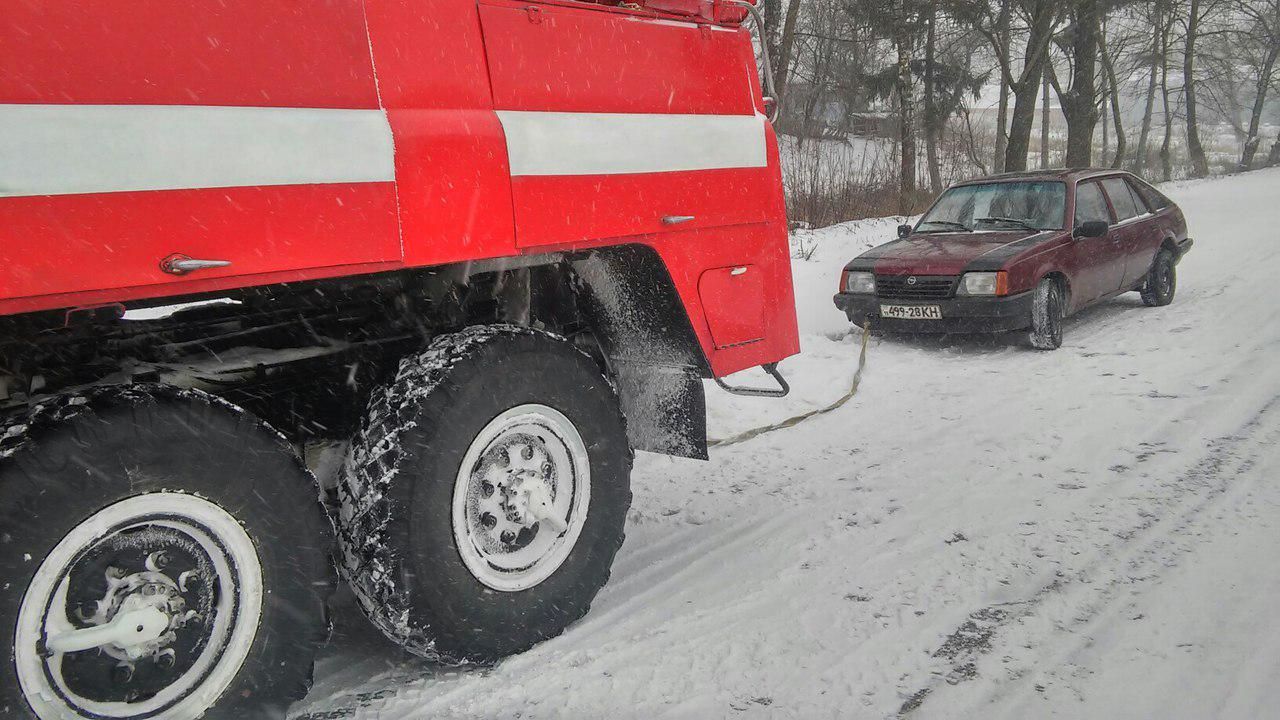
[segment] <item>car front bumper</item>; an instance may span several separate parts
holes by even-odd
[[[872,295],[843,293],[834,295],[835,305],[847,315],[853,323],[860,325],[869,320],[873,328],[889,332],[918,333],[966,333],[1001,332],[1028,328],[1031,322],[1032,291],[1001,297],[965,297],[927,301],[913,300],[909,301],[880,298]],[[883,318],[879,315],[881,304],[904,305],[939,306],[943,319],[933,320],[911,320]]]

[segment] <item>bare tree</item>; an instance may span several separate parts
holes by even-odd
[[[1199,36],[1202,19],[1202,11],[1218,4],[1211,1],[1190,0],[1185,32],[1183,60],[1183,93],[1185,108],[1187,146],[1192,164],[1192,177],[1206,177],[1209,173],[1207,158],[1199,133],[1196,87],[1196,65],[1197,51],[1196,44]]]
[[[1010,87],[1007,73],[999,72],[999,94],[996,132],[993,164],[997,173],[1004,170],[1005,156],[1008,140],[1008,119]],[[1010,50],[1011,2],[1001,2],[995,32],[995,52],[999,58],[1008,59]]]
[[[997,62],[1002,81],[1013,95],[1014,105],[1008,119],[1008,140],[1005,148],[1003,169],[1007,171],[1026,170],[1038,94],[1054,31],[1061,19],[1061,0],[996,0],[996,8],[987,0],[953,0],[948,6],[955,17],[983,35],[987,39]],[[1015,12],[1021,28],[1020,45],[1022,49],[1021,66],[1017,69],[1013,60],[1013,43],[1002,30],[1007,7]]]
[[[1099,45],[1101,12],[1099,0],[1074,0],[1070,8],[1072,23],[1058,38],[1058,45],[1070,62],[1070,85],[1064,89],[1058,79],[1051,63],[1047,67],[1047,72],[1057,94],[1067,126],[1067,145],[1065,165],[1069,167],[1086,167],[1092,164],[1092,149],[1093,135],[1098,121],[1097,82],[1096,74]]]
[[[1105,96],[1111,107],[1113,124],[1116,140],[1116,152],[1110,165],[1114,168],[1122,168],[1125,158],[1127,141],[1123,124],[1120,96],[1120,90],[1115,67],[1110,50],[1110,44],[1104,23],[1099,42],[1100,57],[1102,61],[1106,79],[1105,88]],[[1106,154],[1106,143],[1104,139],[1104,161]]]
[[[1269,90],[1278,80],[1277,62],[1280,57],[1280,0],[1240,0],[1237,5],[1238,12],[1249,26],[1241,39],[1261,49],[1261,62],[1257,71],[1253,103],[1239,166],[1241,170],[1250,170],[1261,142],[1260,125]],[[1273,144],[1272,155],[1276,152]]]
[[[783,24],[777,54],[777,64],[774,70],[775,89],[778,96],[777,101],[782,102],[784,97],[790,70],[792,50],[794,44],[796,28],[800,11],[800,0],[789,0],[786,18]],[[778,6],[782,0],[770,0],[771,5]]]
[[[1147,59],[1150,68],[1140,133],[1132,167],[1139,175],[1146,172],[1148,160],[1148,145],[1156,93],[1160,76],[1160,70],[1165,60],[1162,50],[1162,38],[1164,33],[1167,13],[1165,11],[1166,0],[1155,0],[1151,4],[1152,11],[1151,18],[1151,44]]]

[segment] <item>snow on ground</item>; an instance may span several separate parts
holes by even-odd
[[[1275,280],[1280,274],[1280,170],[1166,187],[1187,213],[1197,245],[1180,267],[1178,299],[1166,308],[1144,308],[1134,293],[1085,312],[1068,323],[1064,348],[1047,354],[1024,350],[1009,338],[914,339],[873,337],[861,390],[848,405],[795,427],[714,451],[707,464],[644,454],[638,458],[627,540],[591,613],[559,638],[488,669],[442,670],[399,654],[348,606],[339,610],[337,639],[319,667],[317,688],[294,712],[298,719],[361,718],[1027,718],[1253,718],[1272,715],[1279,699],[1280,633],[1272,619],[1280,583],[1280,451],[1280,313]],[[894,219],[816,230],[811,257],[794,261],[803,354],[781,364],[796,389],[785,401],[738,398],[708,387],[712,436],[720,437],[819,406],[842,394],[853,372],[860,336],[829,303],[841,265],[858,251],[893,237]]]

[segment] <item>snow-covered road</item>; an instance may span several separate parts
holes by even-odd
[[[1280,630],[1273,620],[1280,583],[1280,246],[1280,170],[1166,187],[1187,214],[1196,246],[1179,268],[1179,296],[1169,308],[1145,308],[1133,293],[1069,320],[1064,347],[1050,354],[1028,351],[1005,339],[873,339],[861,390],[847,406],[798,426],[714,451],[709,464],[642,454],[638,459],[627,541],[591,613],[561,637],[486,670],[440,670],[399,654],[348,606],[340,613],[336,641],[318,668],[317,687],[294,714],[300,718],[674,718],[1263,717],[1280,702]],[[804,353],[781,366],[796,390],[784,401],[732,397],[708,387],[712,435],[724,436],[825,404],[845,391],[861,338],[829,302],[842,264],[862,249],[892,238],[893,220],[839,225],[798,238],[815,251],[794,264]]]

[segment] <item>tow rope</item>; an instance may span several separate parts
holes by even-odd
[[[858,364],[847,392],[829,405],[765,426],[756,428],[725,438],[708,440],[707,444],[708,448],[737,444],[764,434],[795,426],[807,420],[833,411],[843,406],[856,395],[866,364],[868,345],[870,335],[869,322],[864,325]]]

